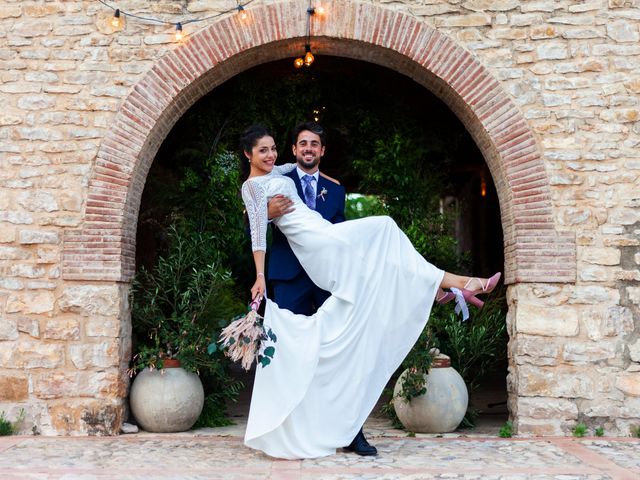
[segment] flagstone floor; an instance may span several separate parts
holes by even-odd
[[[556,480],[640,480],[640,438],[523,438],[501,439],[497,435],[507,416],[501,395],[490,392],[482,402],[491,414],[482,416],[476,428],[443,435],[418,434],[410,438],[405,431],[394,429],[388,420],[375,411],[365,425],[366,437],[379,449],[378,457],[362,457],[339,450],[334,456],[311,460],[293,461],[276,460],[245,447],[242,442],[248,409],[248,388],[231,411],[235,426],[202,429],[176,434],[154,434],[143,432],[112,437],[0,437],[0,480],[163,480],[176,479],[199,480],[258,480],[370,480],[423,479]],[[496,406],[488,409],[486,405],[493,401]]]
[[[640,438],[524,438],[502,439],[495,435],[500,425],[485,425],[483,432],[465,431],[440,436],[419,434],[409,438],[405,432],[391,428],[387,419],[372,416],[365,426],[366,435],[379,451],[378,457],[363,457],[340,451],[334,456],[311,460],[293,461],[275,460],[245,447],[241,441],[246,417],[236,417],[237,424],[229,427],[202,429],[176,434],[152,434],[144,432],[113,437],[0,437],[0,480],[103,480],[107,479],[130,480],[206,479],[243,480],[265,479],[280,480],[322,480],[469,479],[599,480],[603,479],[640,480]]]

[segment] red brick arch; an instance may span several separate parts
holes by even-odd
[[[348,0],[329,2],[327,19],[313,19],[313,46],[316,53],[360,59],[391,68],[414,79],[443,100],[457,115],[471,134],[485,157],[498,191],[504,236],[506,282],[574,282],[576,275],[575,234],[555,231],[548,180],[535,137],[521,113],[499,82],[479,60],[448,37],[410,15],[375,5]],[[64,279],[127,281],[131,279],[135,265],[135,244],[138,210],[148,170],[160,145],[174,124],[194,102],[231,77],[257,64],[298,55],[303,48],[307,1],[293,0],[250,8],[250,22],[243,25],[235,15],[224,18],[191,35],[189,40],[161,58],[133,89],[122,105],[110,131],[101,144],[89,183],[82,228],[64,232],[63,275]]]

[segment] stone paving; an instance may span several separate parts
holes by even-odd
[[[270,479],[276,480],[313,479],[333,480],[374,479],[388,480],[403,479],[483,479],[636,480],[640,479],[640,438],[525,438],[503,439],[483,433],[459,433],[442,436],[426,435],[407,437],[405,432],[391,429],[382,419],[370,418],[365,428],[367,435],[378,448],[380,454],[372,459],[340,451],[334,456],[311,460],[295,461],[275,460],[242,445],[243,418],[235,426],[216,429],[204,429],[178,434],[156,434],[142,433],[109,437],[0,437],[0,480],[87,480],[180,479],[197,480],[214,479],[237,480]]]

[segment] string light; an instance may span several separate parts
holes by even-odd
[[[175,37],[176,41],[182,41],[184,37],[182,24],[179,21],[175,26]]]
[[[115,28],[119,28],[121,25],[121,19],[120,10],[118,9],[116,9],[114,13],[114,15],[111,21],[111,25]]]
[[[192,23],[197,23],[202,22],[228,14],[234,12],[238,12],[241,20],[246,20],[249,16],[244,8],[255,0],[247,0],[242,4],[238,4],[232,8],[209,16],[188,19],[177,22],[130,13],[115,7],[104,0],[96,0],[97,2],[114,11],[114,15],[111,20],[111,25],[115,28],[121,27],[125,16],[145,22],[176,27],[175,36],[176,41],[180,41],[184,39],[183,26]]]
[[[311,16],[318,14],[325,14],[325,9],[320,5],[314,8],[311,4],[311,0],[309,0],[309,5],[307,9],[306,39],[305,49],[305,53],[304,57],[299,57],[294,60],[294,68],[301,68],[304,64],[304,66],[309,67],[314,63],[315,58],[311,50],[310,38],[311,34]]]
[[[247,13],[242,5],[238,5],[237,7],[238,13],[240,20],[244,21],[248,18],[248,14]]]
[[[313,53],[312,55],[311,49],[309,44],[305,45],[305,51],[304,62],[305,66],[309,67],[313,63],[315,59]]]

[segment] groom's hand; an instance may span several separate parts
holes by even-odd
[[[281,194],[277,194],[268,203],[268,219],[271,220],[291,212],[295,210],[293,207],[293,201],[287,197]]]

